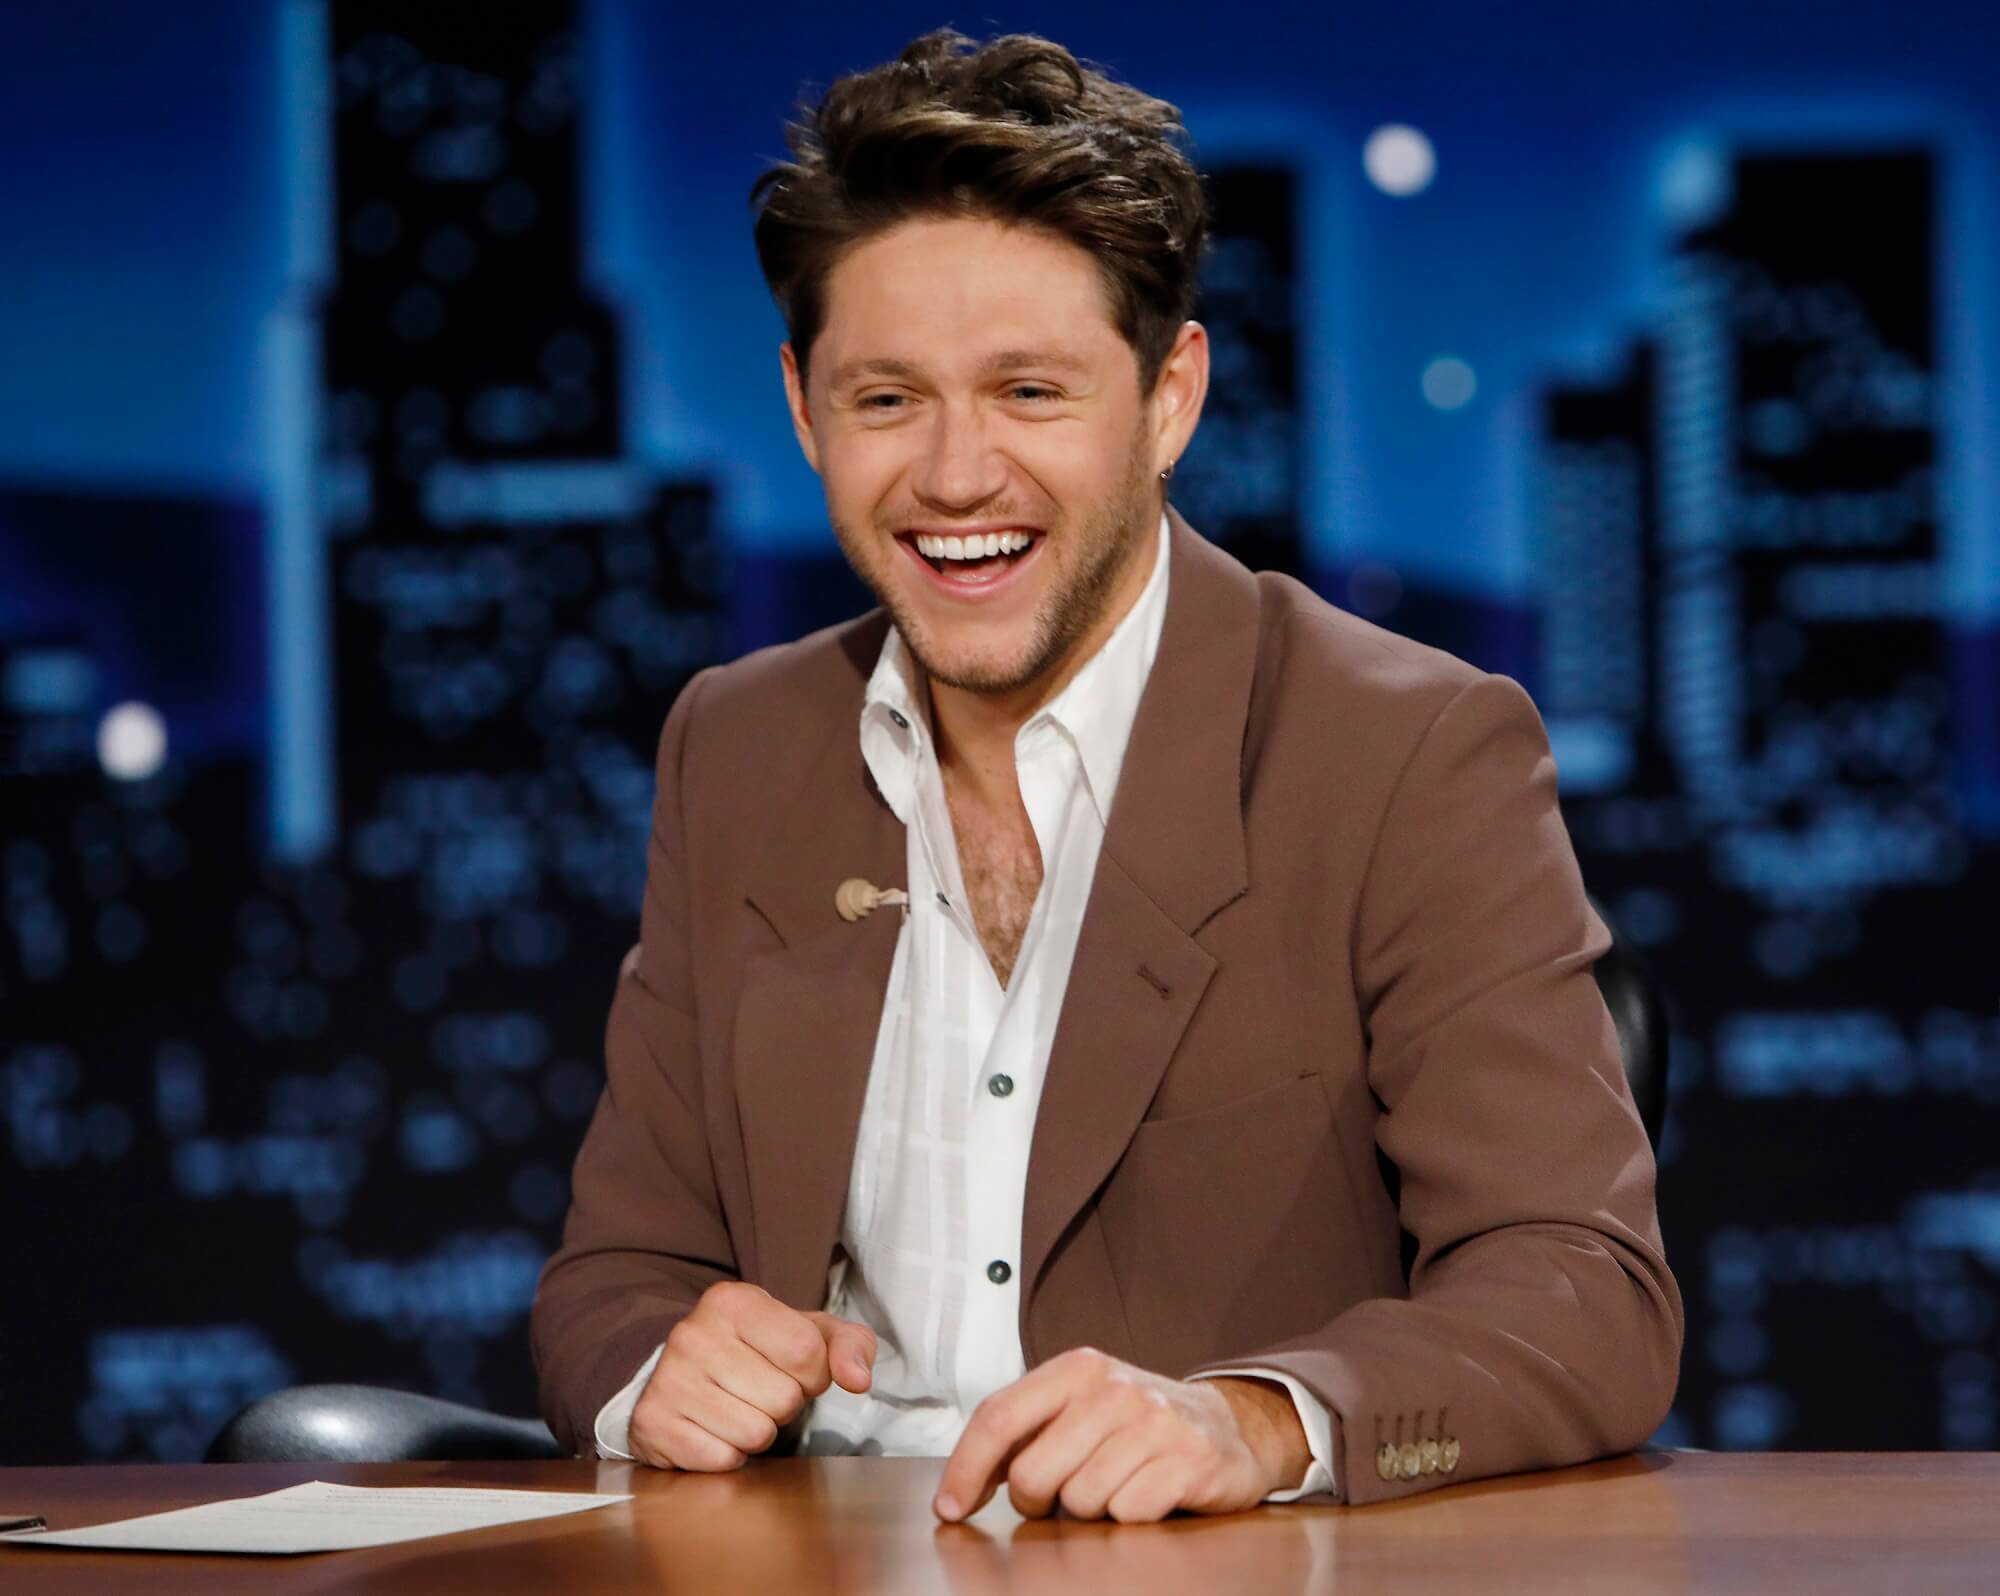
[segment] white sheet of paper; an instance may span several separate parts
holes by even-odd
[[[0,1535],[0,1542],[110,1549],[289,1554],[367,1547],[569,1514],[631,1500],[630,1496],[504,1489],[406,1487],[368,1488],[314,1481],[254,1497],[223,1501],[73,1530]]]

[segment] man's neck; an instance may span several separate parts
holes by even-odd
[[[1068,685],[1088,661],[1099,652],[1144,591],[1158,555],[1161,516],[1156,514],[1129,553],[1110,600],[1094,624],[1057,663],[1038,677],[1004,693],[972,692],[927,679],[933,729],[941,771],[958,790],[984,806],[1014,808],[1019,804],[1014,745],[1019,729]]]

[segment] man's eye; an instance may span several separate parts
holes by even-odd
[[[1019,384],[1008,389],[1009,397],[1022,398],[1040,401],[1054,400],[1060,397],[1056,390],[1041,385],[1031,384]]]
[[[902,407],[905,396],[894,393],[877,393],[864,396],[860,401],[860,407],[864,409],[887,410]]]

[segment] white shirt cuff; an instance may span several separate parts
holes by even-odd
[[[634,1461],[630,1447],[629,1424],[637,1404],[664,1351],[663,1343],[644,1361],[630,1381],[607,1401],[599,1411],[594,1424],[594,1439],[599,1458],[622,1461]]]
[[[1205,1371],[1189,1378],[1208,1379],[1227,1376],[1257,1378],[1281,1384],[1291,1396],[1307,1441],[1312,1460],[1300,1485],[1289,1490],[1273,1490],[1262,1499],[1268,1503],[1288,1503],[1316,1493],[1335,1493],[1337,1488],[1332,1455],[1332,1421],[1330,1412],[1293,1377],[1282,1372],[1259,1368],[1234,1368]]]

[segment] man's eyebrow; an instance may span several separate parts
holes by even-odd
[[[1053,350],[1007,350],[995,353],[983,363],[982,375],[990,376],[1006,371],[1035,368],[1084,373],[1089,369],[1087,363],[1076,356]],[[829,387],[838,388],[863,377],[881,377],[909,380],[922,374],[915,363],[891,357],[852,358],[835,367],[829,377]]]
[[[893,358],[878,357],[851,359],[834,368],[829,378],[829,385],[836,388],[863,376],[878,376],[908,379],[917,375],[917,367],[909,362]]]
[[[990,375],[1001,371],[1028,368],[1057,369],[1080,373],[1089,370],[1087,363],[1075,356],[1054,350],[1011,350],[997,353],[987,360],[984,371]]]

